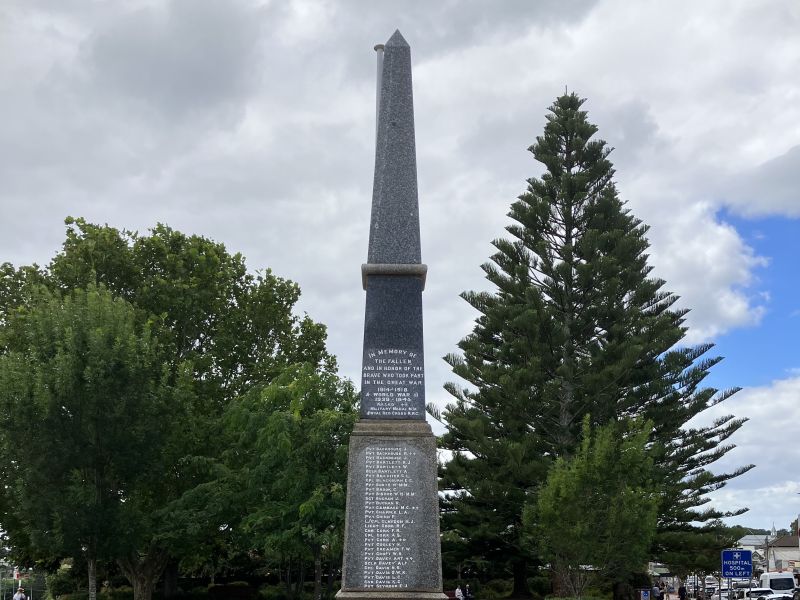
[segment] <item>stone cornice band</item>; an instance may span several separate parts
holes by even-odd
[[[393,276],[412,276],[419,277],[422,281],[422,288],[424,291],[427,271],[427,265],[423,264],[386,264],[364,263],[361,267],[363,290],[367,289],[367,278],[372,275]]]

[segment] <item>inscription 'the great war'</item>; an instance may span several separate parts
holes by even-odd
[[[369,418],[414,419],[424,418],[424,367],[422,354],[405,349],[391,348],[375,348],[365,350],[362,377],[362,401],[364,416]]]

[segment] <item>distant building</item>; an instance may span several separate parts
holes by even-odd
[[[736,546],[744,550],[749,550],[752,552],[753,566],[753,571],[766,571],[765,546],[775,538],[770,534],[766,535],[762,534],[749,534],[744,536],[737,541]]]
[[[800,552],[799,539],[797,535],[785,535],[773,540],[769,540],[768,543],[762,543],[760,550],[765,554],[768,570],[773,571],[789,571],[795,573],[800,573]]]
[[[772,536],[768,536],[757,534],[748,534],[739,539],[736,544],[739,548],[746,550],[755,551],[759,548],[763,547],[767,539],[772,539]]]

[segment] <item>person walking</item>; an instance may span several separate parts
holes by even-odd
[[[25,591],[23,587],[19,587],[17,593],[13,595],[13,600],[27,600],[27,598],[24,592],[26,592]]]
[[[455,596],[457,600],[464,600],[464,595],[461,589],[461,585],[458,585],[455,591]]]
[[[688,596],[687,588],[686,587],[684,582],[681,582],[679,586],[678,591],[679,600],[687,600]]]

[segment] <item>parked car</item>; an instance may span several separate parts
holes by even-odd
[[[770,588],[752,588],[750,589],[740,589],[735,592],[735,596],[736,600],[755,599],[774,594]]]

